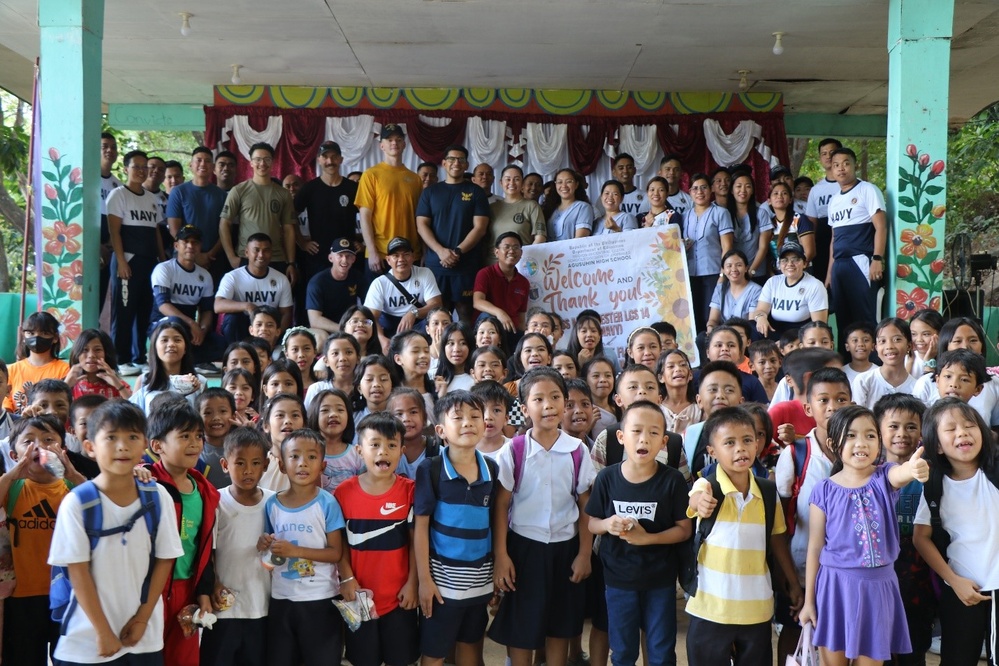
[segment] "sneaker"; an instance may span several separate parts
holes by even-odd
[[[142,366],[132,363],[126,363],[119,366],[118,374],[123,377],[136,376],[142,373]]]
[[[941,645],[941,636],[936,636],[932,638],[930,647],[929,648],[929,652],[936,655],[939,655],[941,651],[940,649]]]
[[[574,658],[568,658],[566,662],[567,666],[590,666],[590,662],[589,655],[584,652]]]
[[[195,365],[196,372],[206,376],[220,376],[222,373],[218,366],[212,363],[203,363]]]

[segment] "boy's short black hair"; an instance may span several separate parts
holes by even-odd
[[[264,351],[269,357],[273,351],[273,348],[270,342],[263,338],[255,336],[249,336],[242,341],[250,345],[259,351]]]
[[[208,400],[215,398],[223,399],[227,401],[232,411],[235,412],[236,408],[233,395],[221,387],[212,387],[204,390],[197,398],[195,402],[195,408],[198,412]]]
[[[677,331],[674,325],[669,322],[663,321],[652,323],[650,327],[657,331],[660,335],[664,334],[669,335],[676,339],[677,335]]]
[[[75,399],[70,405],[69,416],[70,422],[74,422],[76,414],[80,409],[93,409],[98,407],[108,401],[107,397],[97,394],[88,394]]]
[[[783,368],[785,375],[789,376],[800,392],[806,387],[804,379],[805,374],[812,373],[834,361],[841,362],[841,357],[834,351],[822,348],[813,347],[793,350],[784,359]]]
[[[741,407],[725,407],[718,410],[714,411],[705,423],[702,432],[702,437],[705,437],[709,445],[712,445],[714,436],[717,430],[722,427],[728,425],[743,425],[747,426],[755,433],[756,425],[751,414]]]
[[[471,393],[479,398],[484,404],[489,403],[502,404],[508,416],[514,405],[514,400],[511,394],[500,384],[493,380],[486,380],[472,385]]]
[[[745,334],[745,338],[748,340],[752,340],[752,336],[756,326],[746,318],[736,317],[730,317],[724,321],[724,325],[733,328],[741,328]]]
[[[390,414],[386,412],[374,412],[365,416],[357,425],[357,433],[358,443],[362,443],[364,432],[370,430],[389,438],[394,438],[398,437],[399,442],[401,443],[405,434],[405,428],[401,421]]]
[[[520,380],[518,390],[520,400],[522,404],[526,404],[530,390],[534,385],[543,381],[552,381],[558,386],[564,398],[568,398],[565,381],[561,374],[552,368],[548,367],[538,367],[526,372]]]
[[[658,384],[659,379],[655,371],[643,364],[631,363],[624,367],[615,379],[612,395],[617,394],[620,385],[626,377],[632,374],[644,372],[648,372],[655,378]]]
[[[46,431],[53,432],[59,436],[61,446],[65,441],[66,434],[64,425],[54,416],[49,414],[44,414],[15,420],[11,426],[8,440],[10,445],[11,451],[13,451],[18,439],[28,427],[34,427]]]
[[[147,420],[143,411],[137,406],[123,399],[113,399],[105,402],[92,412],[87,419],[87,439],[93,441],[99,432],[106,430],[119,430],[129,432],[138,432],[145,436],[147,427]]]
[[[786,330],[780,335],[778,344],[781,348],[795,342],[799,342],[799,329],[795,327]]]
[[[573,390],[577,391],[583,394],[588,400],[592,401],[592,392],[588,384],[584,379],[578,378],[574,378],[566,381],[566,397]]]
[[[463,405],[467,405],[479,410],[483,415],[485,410],[483,400],[472,392],[467,390],[454,390],[447,393],[437,401],[434,407],[434,413],[436,422],[441,423],[445,415],[450,411],[455,408]]]
[[[223,442],[223,454],[226,459],[229,459],[237,454],[241,449],[258,447],[265,459],[270,449],[270,442],[266,436],[260,431],[254,428],[243,426],[232,428],[226,435]]]
[[[63,393],[67,398],[67,403],[71,404],[73,399],[72,390],[67,383],[61,380],[53,379],[44,379],[33,384],[28,391],[27,395],[28,403],[31,404],[37,395],[51,393]]]
[[[661,407],[655,403],[648,400],[638,400],[631,404],[623,410],[620,422],[620,426],[623,427],[629,414],[633,411],[640,409],[648,409],[657,412],[663,419],[664,435],[668,427],[667,426],[666,419]]]
[[[976,377],[977,384],[982,385],[992,380],[987,371],[984,356],[968,349],[955,349],[944,352],[937,361],[935,376],[939,377],[940,373],[949,365],[957,365]]]
[[[780,360],[782,357],[778,346],[774,341],[767,339],[761,339],[755,341],[750,344],[746,351],[748,357],[751,361],[757,356],[767,356],[774,353]]]
[[[289,442],[298,439],[303,439],[313,442],[325,456],[325,441],[321,434],[309,428],[301,428],[293,431],[283,438],[280,445],[281,455],[284,456],[286,447]]]
[[[710,374],[717,372],[722,372],[728,374],[735,380],[741,391],[742,383],[742,373],[735,364],[730,361],[722,360],[708,362],[700,368],[699,379],[699,384],[704,382],[705,378]]]
[[[875,333],[874,326],[864,321],[854,321],[846,326],[843,333],[844,339],[844,343],[852,333],[859,331],[866,333],[874,340]]]
[[[907,412],[918,416],[921,422],[926,409],[925,403],[912,395],[904,393],[891,393],[885,395],[878,399],[874,405],[872,410],[879,425],[886,414],[892,411]]]
[[[806,396],[811,397],[814,388],[817,384],[822,383],[841,385],[845,385],[852,398],[852,387],[849,379],[845,372],[838,368],[822,367],[812,373],[807,384]]]
[[[276,324],[280,324],[281,318],[278,309],[273,306],[264,304],[256,306],[252,311],[250,317],[251,324],[258,314],[263,314],[273,319]]]
[[[150,400],[148,407],[148,412],[152,414],[157,412],[169,405],[189,404],[184,396],[173,390],[161,392]]]
[[[146,433],[148,439],[163,441],[171,431],[178,431],[203,430],[203,421],[197,412],[184,399],[183,403],[170,403],[163,408],[153,412],[148,421]]]

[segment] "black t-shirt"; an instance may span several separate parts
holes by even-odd
[[[319,254],[313,255],[300,251],[296,255],[317,268],[329,267],[328,254],[333,241],[342,237],[351,238],[355,236],[357,209],[354,204],[358,185],[345,177],[335,188],[323,182],[321,178],[316,178],[303,185],[294,200],[295,209],[299,214],[305,210],[308,214],[310,237],[320,246]]]
[[[459,245],[472,230],[475,216],[489,217],[491,213],[487,195],[483,189],[473,183],[462,182],[457,184],[438,183],[422,191],[416,212],[417,217],[430,217],[434,235],[445,248],[453,249]],[[431,248],[427,248],[425,265],[436,274],[459,275],[468,274],[474,276],[481,266],[479,247],[466,250],[455,267],[447,269],[443,268],[439,257]]]
[[[658,463],[657,473],[645,482],[634,484],[624,479],[620,463],[600,470],[593,485],[585,510],[588,515],[602,520],[615,515],[638,518],[640,525],[649,533],[660,533],[674,526],[677,521],[685,519],[688,501],[686,484],[681,472]],[[664,545],[634,546],[609,533],[601,536],[599,555],[603,565],[606,585],[618,589],[635,590],[675,586],[677,574],[676,544]]]
[[[363,301],[363,271],[352,268],[344,281],[338,281],[333,278],[330,270],[325,270],[312,277],[308,283],[306,295],[306,310],[320,310],[323,316],[337,323],[347,309]]]

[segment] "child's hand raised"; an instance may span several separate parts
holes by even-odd
[[[697,513],[700,518],[707,519],[712,516],[718,504],[718,500],[711,493],[701,492],[697,500]]]
[[[908,463],[910,467],[910,471],[914,479],[923,483],[929,480],[929,465],[927,461],[922,458],[925,448],[921,446],[913,453]]]
[[[778,426],[777,433],[777,439],[785,445],[792,445],[796,439],[796,434],[794,426],[792,423],[786,423]]]

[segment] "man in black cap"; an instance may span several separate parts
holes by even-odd
[[[388,339],[397,333],[411,329],[424,330],[428,313],[442,304],[441,294],[433,274],[429,269],[413,265],[414,259],[413,245],[407,238],[395,237],[388,244],[386,257],[390,270],[371,283],[364,303],[373,313],[379,328],[379,334],[383,347],[387,347]]]
[[[329,269],[332,261],[332,250],[338,238],[354,239],[357,211],[354,202],[357,192],[357,184],[343,177],[339,170],[343,160],[340,146],[334,141],[325,141],[318,150],[318,160],[321,171],[319,176],[302,186],[293,199],[297,213],[308,213],[309,235],[303,239],[305,251],[299,254],[299,263],[307,283],[312,277]],[[330,255],[323,254],[322,249],[330,249]]]
[[[360,225],[367,252],[367,266],[371,280],[384,271],[389,241],[397,236],[410,241],[417,261],[422,255],[422,247],[416,225],[416,208],[422,189],[422,181],[418,175],[403,165],[402,158],[406,143],[405,134],[398,124],[387,124],[382,126],[380,134],[380,148],[384,156],[384,161],[365,171],[360,178],[355,204],[360,212]]]
[[[331,265],[330,269],[316,274],[309,282],[305,299],[309,326],[329,332],[339,331],[339,321],[347,309],[358,304],[358,300],[362,295],[363,272],[354,268],[356,255],[350,238],[342,237],[334,240],[329,250],[328,259]]]
[[[214,331],[214,284],[210,273],[195,262],[201,251],[203,235],[200,229],[193,225],[185,225],[177,231],[174,243],[175,256],[158,264],[153,271],[151,280],[154,302],[148,334],[162,321],[169,319],[179,321],[187,326],[190,332],[195,360],[199,365],[196,369],[202,373],[218,374],[218,370],[211,362],[221,359],[224,343]]]

